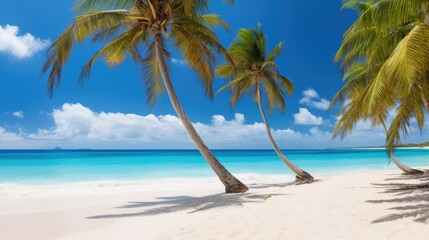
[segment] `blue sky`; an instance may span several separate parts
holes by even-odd
[[[66,148],[194,148],[181,127],[165,94],[152,110],[146,105],[145,86],[140,80],[138,69],[129,58],[123,65],[110,68],[100,61],[96,63],[91,76],[82,89],[76,84],[81,67],[100,46],[86,42],[76,48],[64,70],[61,86],[49,99],[45,86],[45,78],[39,74],[46,57],[46,48],[73,20],[72,3],[68,1],[55,1],[41,0],[22,3],[15,1],[4,1],[0,10],[0,120],[0,148],[48,148],[59,146]],[[219,2],[214,3],[210,11],[220,15],[231,25],[231,31],[216,30],[223,45],[228,46],[240,28],[255,27],[260,22],[268,39],[269,49],[281,41],[285,42],[284,52],[278,59],[279,70],[294,82],[297,91],[287,98],[287,111],[285,115],[276,112],[268,118],[282,148],[308,148],[348,146],[382,145],[384,140],[380,129],[372,129],[367,122],[358,125],[357,131],[343,142],[330,140],[330,136],[336,121],[336,109],[331,112],[326,111],[326,104],[343,84],[339,66],[332,61],[341,41],[342,35],[355,19],[356,13],[349,11],[341,11],[341,0],[321,1],[282,0],[237,0],[233,7]],[[212,102],[204,95],[202,87],[189,67],[182,63],[180,55],[174,54],[176,60],[172,67],[172,78],[180,100],[191,120],[212,148],[270,148],[263,129],[257,105],[247,96],[233,109],[229,106],[228,92],[218,94]],[[414,134],[408,141],[419,142],[425,140],[418,134]],[[215,89],[220,88],[226,81],[216,78]]]

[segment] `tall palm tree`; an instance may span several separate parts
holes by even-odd
[[[283,43],[279,43],[271,52],[267,54],[266,47],[266,40],[260,24],[258,24],[258,29],[241,29],[236,39],[232,44],[228,51],[234,63],[229,63],[219,66],[216,72],[220,77],[232,79],[228,84],[221,88],[218,92],[228,88],[232,95],[231,100],[231,105],[235,105],[241,98],[244,93],[252,93],[254,101],[258,104],[261,115],[264,122],[269,139],[275,150],[278,155],[283,161],[296,175],[296,180],[302,182],[310,182],[315,180],[312,176],[295,165],[283,154],[277,145],[272,135],[263,107],[261,89],[264,88],[268,101],[270,114],[276,107],[282,112],[285,113],[285,93],[293,94],[294,88],[292,81],[278,73],[278,67],[275,61],[282,49]]]
[[[230,173],[215,157],[198,134],[182,108],[176,95],[169,73],[168,62],[170,56],[166,45],[173,46],[182,53],[184,58],[202,81],[207,95],[212,99],[212,82],[214,75],[213,65],[215,61],[215,53],[220,53],[229,60],[228,53],[220,44],[217,37],[210,29],[220,25],[228,29],[227,24],[214,14],[207,14],[209,0],[80,0],[75,4],[74,9],[78,15],[73,22],[56,40],[48,50],[48,57],[42,72],[49,72],[47,85],[51,96],[55,86],[59,85],[63,66],[66,62],[75,44],[83,42],[86,38],[92,38],[93,42],[101,42],[105,44],[83,67],[79,81],[83,83],[84,79],[88,78],[93,64],[98,58],[102,58],[108,65],[116,65],[122,63],[126,56],[130,55],[136,64],[142,68],[147,87],[148,104],[154,104],[158,97],[166,90],[173,106],[189,135],[205,159],[225,186],[225,192],[230,193],[247,192],[248,188]],[[141,51],[145,51],[144,56]]]
[[[429,75],[429,0],[381,0],[363,1],[349,0],[345,2],[345,7],[352,7],[359,10],[359,17],[344,35],[344,39],[335,60],[342,60],[342,69],[351,69],[352,65],[364,63],[368,73],[372,75],[371,80],[365,87],[360,95],[361,101],[365,107],[365,111],[369,112],[376,108],[380,103],[387,103],[388,108],[392,102],[399,105],[396,112],[396,116],[389,128],[386,140],[386,144],[391,154],[394,148],[401,140],[401,134],[406,136],[410,128],[411,118],[417,119],[418,126],[422,130],[424,123],[424,109],[429,112],[429,83],[428,79]],[[357,7],[364,4],[363,8]]]

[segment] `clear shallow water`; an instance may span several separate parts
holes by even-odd
[[[0,183],[41,184],[82,182],[88,181],[129,180],[141,180],[163,178],[206,177],[215,176],[197,150],[145,150],[137,151],[115,150],[78,150],[62,151],[40,150],[0,150]],[[362,150],[289,150],[283,151],[294,163],[314,175],[332,172],[365,169],[378,169],[387,168],[387,159],[385,150],[371,149]],[[232,173],[237,174],[251,173],[256,174],[292,174],[272,150],[216,150],[215,154]],[[406,164],[410,166],[429,166],[429,149],[405,149],[396,151],[396,155]],[[394,169],[393,162],[390,168]]]

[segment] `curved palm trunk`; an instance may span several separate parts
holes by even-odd
[[[198,134],[190,121],[186,115],[176,95],[175,91],[171,82],[163,54],[164,45],[161,33],[157,33],[154,38],[155,38],[155,44],[156,56],[158,60],[162,78],[171,102],[183,125],[187,131],[189,135],[195,144],[202,155],[225,186],[226,193],[240,193],[248,191],[248,188],[230,173],[216,158],[208,148],[205,144],[202,139]]]
[[[271,132],[270,127],[266,118],[265,112],[264,112],[261,100],[261,95],[259,86],[257,86],[257,99],[260,111],[261,114],[266,128],[267,134],[272,145],[274,149],[277,154],[281,159],[296,175],[296,181],[299,182],[308,183],[314,181],[314,178],[308,173],[298,167],[291,162],[280,150],[272,136]]]
[[[390,157],[393,161],[397,167],[401,169],[405,174],[410,175],[417,175],[425,173],[421,171],[416,169],[413,169],[403,164],[399,161],[394,154],[393,152]],[[382,122],[382,125],[386,135],[388,134],[388,131],[386,126],[384,122]]]

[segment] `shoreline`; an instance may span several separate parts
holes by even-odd
[[[429,215],[424,203],[428,202],[426,193],[415,192],[399,195],[386,191],[385,186],[373,184],[400,183],[420,183],[415,179],[408,179],[400,174],[400,170],[376,170],[372,171],[348,172],[338,174],[321,176],[319,181],[311,184],[295,185],[288,176],[254,177],[245,180],[251,191],[243,194],[224,194],[221,184],[214,177],[204,181],[182,182],[173,179],[165,180],[164,185],[136,185],[130,188],[118,186],[121,191],[85,191],[81,188],[67,193],[67,189],[62,193],[54,191],[50,194],[29,194],[25,196],[0,197],[0,239],[28,240],[72,240],[89,239],[93,240],[140,239],[289,239],[395,239],[426,239],[429,232],[427,227]]]
[[[31,151],[35,152],[39,151],[46,152],[99,152],[107,151],[118,152],[125,152],[129,151],[132,152],[136,152],[166,151],[184,151],[182,152],[193,151],[197,152],[200,151],[196,148],[188,148],[166,149],[162,148],[158,149],[146,148],[139,149],[137,148],[133,149],[129,149],[125,148],[124,149],[96,148],[87,149],[71,148],[51,149],[53,148],[28,148],[16,149],[0,148],[0,152],[27,151]],[[281,151],[302,151],[309,150],[309,151],[316,150],[332,150],[365,149],[387,149],[384,147],[376,146],[374,147],[338,147],[316,148],[281,148]],[[275,151],[271,148],[264,148],[260,149],[250,148],[215,148],[210,150],[213,151],[267,151]],[[422,146],[420,147],[398,147],[395,149],[429,149],[429,146]]]
[[[17,183],[12,182],[0,183],[0,199],[5,198],[12,198],[38,196],[45,196],[60,195],[69,196],[85,194],[94,195],[139,192],[158,190],[168,191],[181,190],[185,191],[191,189],[200,188],[207,188],[222,191],[223,185],[213,173],[213,176],[201,177],[186,177],[162,178],[135,180],[110,180],[82,181],[59,183],[54,182],[52,183],[37,184]],[[264,182],[268,183],[277,182],[293,182],[295,178],[292,173],[288,171],[283,174],[240,173],[235,175],[238,179],[247,184],[255,184]],[[337,176],[353,174],[376,172],[381,170],[374,169],[369,167],[363,167],[361,168],[328,170],[314,173],[316,179],[322,179]],[[396,166],[387,166],[382,170],[387,171],[396,169]]]

